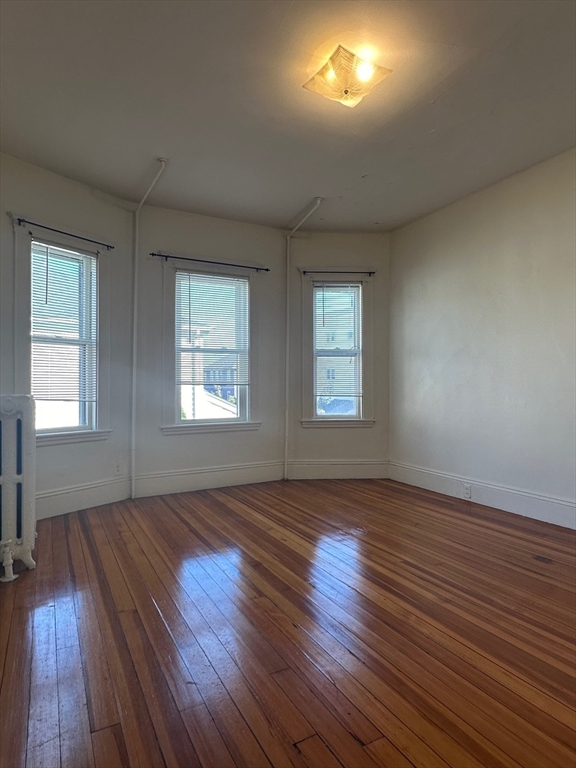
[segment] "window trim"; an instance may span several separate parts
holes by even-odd
[[[186,421],[176,425],[162,426],[160,429],[164,435],[194,434],[205,433],[243,431],[255,431],[261,427],[261,422],[247,421],[232,421],[224,420],[202,421],[199,420],[195,421]]]
[[[8,214],[12,221],[14,232],[14,351],[13,355],[14,369],[13,386],[14,392],[31,393],[31,315],[32,265],[31,242],[35,240],[79,253],[98,257],[97,274],[97,369],[97,386],[96,415],[93,428],[83,427],[37,430],[37,438],[48,438],[41,444],[51,444],[48,439],[63,443],[92,441],[95,434],[110,435],[112,431],[110,425],[110,297],[111,251],[83,245],[79,248],[78,241],[71,235],[57,235],[46,237],[45,231],[29,224],[18,225],[18,219],[26,218],[12,212]],[[60,222],[47,222],[57,228],[71,228]],[[91,238],[95,233],[77,231],[78,236]],[[27,304],[22,301],[24,296],[28,297]]]
[[[339,427],[370,427],[374,424],[373,389],[373,279],[374,270],[370,270],[371,274],[348,273],[341,269],[336,269],[330,274],[315,273],[312,267],[301,267],[302,285],[302,409],[301,426],[305,428],[320,427],[330,428]],[[361,284],[362,288],[362,416],[316,416],[314,404],[313,289],[314,283],[339,284],[346,282]]]
[[[371,428],[375,423],[375,419],[367,419],[347,418],[343,417],[339,419],[325,418],[301,419],[301,424],[303,428]]]
[[[38,431],[36,434],[36,443],[37,447],[56,445],[70,444],[80,442],[93,442],[107,440],[112,433],[112,430],[101,430],[96,429],[92,430],[81,430],[64,432],[50,431]]]
[[[256,295],[256,288],[262,273],[256,272],[240,267],[232,267],[213,265],[209,267],[193,265],[185,265],[168,257],[161,262],[163,290],[163,400],[162,408],[163,422],[160,428],[163,434],[168,436],[180,434],[251,430],[260,428],[261,423],[258,419],[258,388],[257,321],[258,313]],[[178,405],[176,378],[175,324],[176,314],[176,272],[185,272],[209,276],[248,279],[249,289],[249,314],[248,318],[250,383],[248,387],[248,399],[245,419],[181,420],[177,419]],[[159,260],[152,260],[157,266]]]

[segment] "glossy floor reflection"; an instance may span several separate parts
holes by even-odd
[[[277,482],[129,501],[40,521],[36,571],[21,571],[18,581],[1,585],[0,658],[0,764],[3,768],[168,766],[209,768],[287,766],[370,768],[501,766],[536,768],[575,764],[574,579],[576,534],[566,530],[386,480]]]

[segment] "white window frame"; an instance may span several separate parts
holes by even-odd
[[[32,349],[31,326],[32,264],[32,240],[75,252],[97,257],[97,390],[96,413],[93,427],[65,427],[57,429],[38,430],[36,442],[38,446],[106,440],[112,432],[110,422],[110,251],[96,246],[86,246],[73,236],[51,232],[27,223],[18,224],[18,220],[24,218],[11,212],[15,238],[14,261],[14,365],[13,388],[15,393],[31,394],[31,353]],[[93,233],[77,232],[78,236],[96,239]],[[63,229],[62,223],[45,222],[47,226]]]
[[[373,278],[374,270],[366,270],[366,274],[350,273],[336,268],[327,275],[324,270],[316,272],[310,267],[300,269],[302,277],[302,405],[303,409],[301,423],[304,428],[359,427],[372,427],[374,423],[373,384]],[[313,339],[314,335],[313,314],[313,288],[315,283],[334,284],[340,285],[347,282],[354,284],[361,284],[362,293],[361,312],[362,336],[362,403],[361,418],[346,416],[316,416],[314,404],[314,352]]]
[[[96,324],[95,335],[95,369],[93,373],[96,386],[94,402],[79,402],[79,420],[85,422],[75,426],[67,426],[43,428],[36,428],[37,434],[88,431],[96,429],[98,416],[97,387],[99,373],[98,366],[98,350],[99,346],[98,331],[98,308],[97,304],[99,269],[98,256],[77,248],[63,249],[65,254],[71,254],[63,257],[81,264],[81,271],[92,268],[87,266],[90,260],[93,264],[95,271],[96,296],[95,317]],[[32,342],[31,359],[33,355],[34,345],[46,343],[56,346],[71,346],[80,349],[84,344],[79,340],[66,341],[56,336],[34,335],[32,328],[31,344]],[[86,320],[90,321],[94,299],[87,290],[85,286],[83,299],[80,304],[87,304],[79,317],[79,324],[81,330]],[[46,248],[55,248],[54,244],[49,242],[44,238],[40,240],[34,238],[31,242],[31,252],[35,243]],[[82,387],[82,375],[79,371],[80,386]],[[85,282],[85,273],[81,279]]]
[[[258,313],[257,302],[257,290],[260,274],[240,267],[220,267],[216,264],[207,269],[202,265],[172,260],[168,257],[162,261],[163,303],[163,425],[160,429],[164,435],[255,430],[261,426],[258,416],[258,357],[257,334]],[[184,420],[180,419],[176,379],[175,321],[176,317],[176,272],[187,272],[194,274],[217,277],[243,278],[249,281],[249,373],[248,398],[245,418],[194,420]],[[157,265],[159,259],[152,259]]]

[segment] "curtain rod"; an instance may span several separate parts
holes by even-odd
[[[238,267],[251,270],[270,272],[269,268],[250,266],[252,265],[246,265],[208,260],[190,257],[184,257],[156,252],[151,252],[149,256],[164,258],[165,260],[172,259],[189,261],[234,267]]]
[[[81,236],[75,234],[64,230],[57,229],[28,220],[24,218],[18,217],[17,220],[18,225],[20,226],[24,223],[47,230],[72,237],[76,239],[102,246],[108,250],[114,249],[114,246],[112,245]]]
[[[303,270],[301,274],[340,274],[344,275],[357,274],[362,274],[372,276],[375,274],[375,271],[346,271],[342,270],[338,271],[334,270]]]

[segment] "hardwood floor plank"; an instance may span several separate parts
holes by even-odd
[[[133,611],[135,607],[131,592],[126,581],[122,568],[122,560],[116,557],[101,522],[97,508],[87,511],[86,516],[98,555],[101,567],[105,574],[114,603],[118,612],[127,611]]]
[[[390,625],[370,620],[362,622],[343,609],[342,605],[317,596],[315,600],[323,609],[318,623],[341,640],[352,653],[361,654],[362,659],[376,671],[378,667],[373,665],[371,657],[378,663],[385,659],[393,663],[395,670],[407,680],[416,683],[438,700],[446,704],[457,721],[462,717],[476,729],[477,733],[485,735],[508,755],[517,755],[524,760],[536,753],[540,754],[541,767],[554,764],[546,754],[553,748],[538,732],[524,721],[468,683],[465,679],[457,675],[448,667],[393,630]],[[560,763],[567,755],[559,756]],[[297,602],[304,609],[302,601]],[[498,719],[493,718],[498,713]]]
[[[74,600],[77,628],[81,653],[90,725],[91,731],[101,730],[120,721],[109,665],[97,616],[94,596],[90,587],[81,541],[77,513],[64,517],[65,530],[69,545],[68,549],[72,579],[74,586]]]
[[[314,687],[315,693],[323,703],[361,743],[368,743],[378,738],[382,734],[370,721],[350,700],[343,696],[327,674],[314,664],[304,650],[298,644],[293,642],[267,617],[265,610],[260,610],[260,606],[257,600],[242,602],[241,607],[242,611],[253,624],[269,637],[282,652],[290,668],[298,671]]]
[[[221,599],[220,590],[211,588],[211,581],[205,573],[186,564],[187,576],[181,575],[181,582],[197,608],[231,658],[243,672],[253,693],[265,709],[271,712],[282,712],[281,726],[292,743],[305,739],[314,733],[310,725],[294,707],[274,682],[264,665],[259,661],[266,656],[261,656],[261,646],[256,647],[252,652],[252,644],[244,641],[242,636],[233,627],[240,625],[240,613],[234,608],[231,614],[224,610],[230,603]],[[274,668],[285,669],[287,664],[275,651]]]
[[[528,540],[522,530],[524,522],[508,531],[506,526],[486,523],[479,516],[482,510],[488,510],[477,505],[473,505],[475,517],[464,517],[462,506],[468,503],[444,497],[441,503],[436,500],[432,502],[429,497],[424,501],[420,500],[418,494],[395,490],[394,486],[388,485],[388,497],[394,500],[394,509],[406,513],[417,521],[420,530],[441,532],[448,542],[466,544],[476,549],[484,549],[486,544],[490,543],[490,563],[496,554],[508,562],[521,564],[524,569],[528,565],[530,573],[546,576],[554,575],[564,580],[569,574],[564,566],[570,564],[570,558],[566,556],[566,550],[543,542],[532,537]],[[377,509],[381,491],[369,483],[358,486],[352,482],[346,488],[348,493],[352,492],[366,506],[366,500],[370,498]],[[555,557],[551,564],[534,560],[532,550],[534,546],[541,548]],[[436,512],[433,524],[427,512],[431,507]],[[455,531],[452,524],[455,519],[459,520],[458,532]],[[573,591],[573,585],[567,583],[562,586]],[[530,541],[531,547],[525,547],[524,543]],[[324,492],[329,490],[324,482],[323,486]],[[509,516],[501,518],[509,523]],[[451,510],[457,510],[456,516]]]
[[[109,665],[112,704],[120,723],[131,767],[143,767],[164,768],[165,764],[155,733],[150,715],[126,640],[121,622],[121,616],[129,612],[118,613],[114,601],[105,573],[101,565],[85,513],[80,513],[79,543],[84,556],[86,575],[94,601],[93,628],[98,626],[101,634],[102,649]]]
[[[150,525],[148,529],[150,535],[163,539],[176,557],[186,557],[186,567],[194,579],[194,573],[203,570],[203,565],[208,560],[212,561],[213,553],[206,549],[202,549],[202,555],[198,558],[189,558],[181,548],[183,539],[190,538],[190,531],[179,516],[172,519],[169,525],[161,525],[159,530],[157,526],[158,521],[148,510],[146,518]],[[278,671],[286,666],[285,661],[272,645],[259,633],[253,631],[249,623],[242,623],[242,616],[236,616],[243,637],[268,672]],[[242,589],[236,586],[236,592],[238,596],[241,590],[250,597],[259,595],[252,588],[243,584]],[[172,504],[169,508],[178,513],[182,511],[176,500],[170,500]],[[233,568],[233,556],[228,547],[225,558]],[[237,569],[233,582],[237,582],[240,573]]]
[[[366,575],[371,575],[371,581],[378,583],[378,573],[387,573],[391,563],[396,563],[406,577],[406,558],[412,550],[409,545],[407,550],[407,534],[403,534],[401,539],[393,539],[371,536],[369,542],[363,542],[362,551],[359,558],[346,542],[345,537],[337,537],[337,548],[333,550],[337,559],[344,557],[347,548],[355,558],[360,560],[365,566]],[[423,560],[430,563],[430,568],[435,569],[438,564],[438,554],[430,550],[429,536],[425,538],[426,546],[418,546],[415,552],[415,565],[422,566]],[[313,494],[308,493],[303,499],[300,507],[296,504],[296,500],[291,499],[290,512],[305,506],[312,515],[317,508],[317,515],[321,518],[323,506],[316,501]],[[280,523],[290,529],[294,514],[286,515],[280,514]],[[236,496],[243,494],[241,489],[226,489],[220,492],[227,495],[232,494]],[[345,497],[339,497],[338,506],[343,506],[352,510],[353,506],[346,501]],[[471,569],[468,554],[463,565],[468,573]],[[263,494],[265,499],[270,497],[270,492],[261,491],[257,489],[254,495]],[[278,515],[277,507],[272,513],[264,507],[266,511],[266,517]],[[405,515],[395,528],[406,527]],[[324,535],[321,552],[329,551]],[[457,560],[452,553],[449,560],[451,569]],[[250,508],[257,511],[258,505],[251,499]],[[368,559],[363,557],[364,552],[371,554]],[[397,554],[399,549],[403,553],[400,558]],[[375,529],[378,525],[378,521],[372,524]],[[380,558],[380,554],[385,554],[385,559]],[[534,598],[532,592],[530,596],[533,602]],[[444,554],[442,563],[447,559]],[[383,541],[390,541],[387,546]],[[419,521],[418,528],[423,525]],[[407,583],[404,577],[403,583]]]
[[[26,765],[26,756],[30,700],[30,684],[33,642],[34,606],[36,570],[22,572],[17,580],[2,585],[2,592],[7,591],[12,592],[14,597],[14,605],[7,646],[0,691],[0,764],[1,768],[20,768]]]
[[[176,768],[180,766],[199,767],[200,763],[164,677],[152,647],[147,638],[144,627],[136,611],[125,611],[120,614],[120,619],[128,645],[149,711],[158,740],[167,768]]]
[[[335,756],[318,735],[314,735],[300,742],[296,745],[304,758],[308,768],[318,768],[320,765],[323,768],[342,768],[342,764]]]
[[[487,710],[500,712],[499,718],[511,712],[517,712],[529,718],[533,710],[535,714],[534,725],[544,717],[547,729],[559,734],[562,740],[562,727],[558,721],[548,719],[548,714],[543,715],[542,710],[537,710],[525,699],[520,697],[502,684],[499,680],[480,673],[468,662],[461,657],[458,646],[447,649],[430,636],[419,631],[408,621],[409,617],[403,615],[380,610],[381,621],[358,606],[356,598],[352,597],[350,612],[342,614],[342,610],[348,605],[342,587],[336,594],[338,608],[333,607],[337,604],[325,596],[326,588],[322,592],[315,590],[313,600],[325,611],[336,618],[345,617],[341,620],[347,627],[356,623],[358,633],[365,637],[369,634],[364,628],[372,626],[379,635],[394,643],[397,649],[406,649],[411,658],[421,658],[423,668],[434,669],[440,679],[451,681],[454,690],[468,689],[475,700],[487,701]],[[516,731],[521,725],[517,719],[512,730]],[[489,692],[490,696],[482,698],[482,690]],[[497,706],[501,700],[506,707]]]
[[[228,572],[226,568],[222,571],[217,570],[224,565],[221,557],[214,563],[210,557],[202,557],[201,566],[210,580],[203,579],[203,587],[213,598],[214,602],[220,605],[224,602],[240,609],[242,613],[260,633],[268,638],[281,653],[283,658],[282,669],[288,664],[302,670],[305,676],[314,679],[317,690],[325,694],[324,702],[329,708],[333,707],[345,721],[346,725],[357,738],[366,743],[378,738],[382,735],[351,702],[343,698],[329,679],[320,673],[303,652],[275,627],[266,617],[265,612],[259,611],[255,599],[249,599],[243,590],[239,593],[234,584],[235,578],[226,576]],[[211,534],[208,526],[203,526],[197,517],[195,523],[209,542]],[[167,552],[167,563],[173,557]],[[263,594],[259,588],[254,594]],[[289,589],[288,585],[284,583],[284,588]],[[260,564],[255,562],[255,569]]]
[[[543,759],[544,759],[544,758],[543,757]]]
[[[237,768],[566,768],[576,763],[576,533],[388,480],[321,480],[266,483],[127,501],[38,522],[37,571],[22,570],[14,583],[0,585],[3,613],[0,628],[0,768],[167,768]]]
[[[165,583],[174,585],[171,594],[179,611],[189,628],[185,644],[180,650],[190,672],[230,751],[239,765],[270,765],[263,748],[270,741],[273,757],[280,749],[280,755],[276,755],[284,765],[285,757],[282,749],[270,738],[270,731],[276,731],[275,726],[267,721],[247,685],[239,669],[232,661],[203,618],[188,594],[166,564],[156,559],[155,564]],[[174,561],[174,554],[169,554],[167,560],[171,565]]]
[[[473,659],[484,669],[490,669],[496,679],[504,678],[507,684],[527,698],[544,704],[544,708],[570,727],[572,716],[570,709],[538,689],[531,679],[530,668],[525,670],[514,665],[512,674],[505,668],[508,661],[514,664],[514,659],[501,659],[493,653],[493,645],[484,646],[480,651],[470,633],[461,635],[450,621],[451,615],[446,609],[439,621],[431,603],[413,599],[401,591],[375,587],[368,579],[356,576],[357,572],[349,566],[340,566],[322,557],[315,569],[315,578],[333,578],[346,585],[346,577],[356,581],[355,588],[380,607],[398,605],[399,615],[410,614],[410,620],[418,623],[419,628],[434,638],[458,644],[460,654],[469,659]],[[293,573],[281,563],[289,563],[294,559],[286,548],[274,543],[273,537],[258,529],[256,525],[247,521],[251,511],[243,510],[235,503],[228,508],[233,515],[243,513],[243,528],[249,528],[255,541],[261,541],[267,548],[251,544],[251,551],[270,563],[272,567],[281,572],[284,579],[291,581]],[[219,515],[221,526],[226,530],[230,516],[225,509],[214,506],[214,513]],[[301,557],[296,559],[292,571],[300,571],[306,568],[307,559]],[[223,497],[224,491],[212,491],[212,495],[219,499]],[[558,694],[551,681],[547,688]],[[243,540],[249,543],[250,539],[245,535]]]
[[[200,761],[202,768],[212,768],[216,766],[220,768],[235,768],[236,764],[229,751],[210,713],[205,704],[202,702],[181,712],[182,717],[191,740]]]
[[[421,717],[405,700],[395,694],[382,680],[375,685],[369,678],[368,673],[360,669],[355,660],[343,666],[326,650],[307,644],[307,652],[315,657],[330,673],[338,688],[357,706],[367,713],[380,731],[388,735],[393,742],[404,744],[410,742],[420,755],[426,755],[426,761],[431,765],[445,766],[450,763],[442,758],[442,753],[447,753],[460,764],[477,766],[481,764],[473,755],[461,748],[454,740],[438,729],[426,718]],[[270,603],[267,607],[268,612],[275,622],[286,633],[299,638],[300,643],[305,643],[303,628],[294,625],[294,621],[280,609]],[[344,655],[338,654],[340,661],[345,661]],[[259,598],[258,601],[263,603],[267,598]]]
[[[80,649],[79,644],[56,650],[58,693],[58,711],[61,759],[62,766],[81,766],[85,768],[90,768],[94,767],[94,762],[84,682]]]
[[[204,587],[196,582],[191,583],[187,582],[185,590],[191,590],[194,595],[194,607],[199,599],[211,618],[206,619],[206,614],[202,614],[224,647],[244,672],[248,671],[252,672],[252,691],[256,690],[263,705],[276,704],[282,711],[283,715],[282,720],[287,733],[292,739],[296,739],[300,736],[305,737],[311,733],[309,726],[300,716],[298,712],[293,712],[289,701],[281,701],[277,704],[274,699],[282,691],[276,691],[272,680],[264,668],[259,668],[248,646],[239,652],[237,648],[237,643],[244,644],[239,636],[237,640],[228,641],[228,636],[231,631],[226,624],[218,621],[218,617],[214,618],[214,607],[207,603],[203,597]],[[155,560],[156,564],[164,572],[165,578],[170,575],[165,563],[164,568]],[[150,554],[150,542],[141,538],[142,544]],[[154,579],[149,572],[146,577],[147,584],[153,583]],[[159,604],[160,597],[157,590],[155,604]],[[174,558],[168,554],[167,563],[172,562]],[[285,662],[281,662],[282,669],[286,666]]]
[[[142,577],[146,576],[149,581],[152,569],[148,561],[138,546],[133,541],[126,544],[122,537],[127,537],[125,532],[121,537],[109,516],[103,515],[104,526],[112,543],[112,548],[117,554],[120,569],[126,581],[126,586],[130,591],[140,617],[146,629],[147,636],[154,650],[179,710],[198,704],[199,697],[192,679],[167,626],[164,614],[159,610],[162,604],[155,600]]]
[[[95,763],[95,768],[130,768],[129,760],[121,728],[119,725],[115,725],[95,732],[91,734]],[[75,766],[74,762],[68,765]]]
[[[392,766],[395,768],[413,768],[414,764],[407,759],[386,737],[382,738],[365,746],[365,749],[378,764],[384,766]]]
[[[62,765],[81,765],[90,768],[94,767],[94,762],[80,646],[76,618],[72,578],[70,574],[68,548],[63,517],[52,518],[52,569],[55,629],[59,730],[61,761]]]
[[[5,671],[5,664],[11,625],[13,617],[16,588],[6,583],[2,591],[1,611],[2,615],[2,619],[0,622],[0,681],[3,679]]]
[[[356,514],[360,497],[363,513],[370,522],[371,530],[378,535],[379,544],[387,541],[392,547],[391,551],[400,551],[406,555],[414,554],[418,562],[424,560],[447,562],[451,565],[461,563],[468,572],[473,571],[475,562],[479,565],[478,573],[493,583],[498,583],[501,590],[508,591],[515,595],[522,594],[522,589],[513,586],[513,579],[496,579],[490,576],[490,560],[486,560],[485,548],[480,548],[476,536],[470,539],[472,547],[463,547],[458,539],[456,545],[451,544],[446,534],[442,536],[437,536],[438,522],[434,517],[433,529],[423,538],[422,533],[430,524],[429,510],[420,512],[404,500],[386,505],[386,523],[382,522],[377,501],[366,501],[366,494],[356,486],[354,493],[349,490],[339,495],[337,505],[334,504],[334,497],[326,488],[325,481],[314,481],[320,499],[311,500],[308,511],[321,516],[327,500],[332,500],[331,512],[335,517],[340,515],[345,526],[350,514]],[[569,612],[549,600],[540,599],[534,594],[535,586],[531,581],[527,581],[532,598],[543,612],[573,618]],[[461,519],[458,528],[458,537],[462,536]],[[453,527],[447,527],[450,536],[454,536]],[[274,488],[274,494],[279,493],[283,490]],[[568,586],[565,579],[561,586]],[[495,560],[502,567],[502,561]],[[511,546],[507,541],[506,550]],[[389,523],[394,522],[394,526],[390,527]],[[436,515],[437,509],[432,507]],[[535,574],[533,570],[529,578]]]
[[[355,622],[355,618],[349,614],[347,615],[340,609],[342,605],[341,599],[342,594],[337,595],[340,599],[340,606],[330,601],[327,603],[325,598],[316,590],[312,595],[312,599],[315,603],[319,603],[323,609],[323,613],[314,612],[314,616],[324,617],[324,612],[331,613],[338,618],[346,628],[347,627],[356,623],[358,627],[358,635],[365,639],[367,634],[372,634],[366,628],[366,621],[362,622]],[[517,729],[519,725],[518,720],[512,729],[512,734],[508,731],[503,731],[500,735],[503,742],[509,745],[511,740],[514,740],[514,733]],[[440,681],[450,672],[445,668],[440,668],[438,675],[439,680],[433,681],[430,690],[433,692],[440,685]],[[418,668],[417,677],[420,681],[427,676],[425,666],[431,664],[430,656],[426,655],[423,667]],[[414,666],[412,662],[413,656],[416,649],[413,648],[410,652],[410,658],[407,657],[407,663],[403,666],[409,675]],[[539,746],[543,753],[541,759],[543,764],[547,763],[548,758],[543,755],[550,750],[550,746],[540,740]],[[484,718],[481,722],[482,730],[486,729],[490,730],[490,722]],[[458,691],[462,684],[461,678],[456,678],[456,683],[453,690]],[[469,717],[471,721],[477,720],[476,715],[476,710],[469,712]],[[354,612],[358,613],[357,595],[353,600]],[[400,640],[399,649],[405,644],[405,635]],[[517,752],[519,745],[516,740],[516,745],[511,753]],[[389,629],[383,623],[381,626],[383,632]],[[243,489],[233,489],[234,494],[238,491]],[[459,706],[456,711],[461,711],[463,707]],[[397,655],[394,663],[398,663]],[[453,698],[453,695],[449,694],[449,699]],[[532,729],[529,729],[529,733],[532,734]],[[284,590],[285,597],[288,593]],[[534,743],[530,748],[534,749]]]
[[[54,589],[54,600],[56,631],[56,644],[58,650],[73,646],[79,646],[79,640],[74,599],[74,585],[70,568],[68,548],[68,541],[63,516],[52,518],[52,558]]]
[[[26,758],[26,768],[60,768],[60,742],[59,707],[53,577],[52,562],[52,520],[46,520],[41,527],[40,535],[42,536],[36,572],[35,602],[33,620],[33,635],[30,680],[30,701]]]
[[[344,766],[355,766],[355,768],[375,768],[375,764],[371,757],[365,752],[361,744],[346,731],[339,722],[322,704],[318,699],[314,697],[313,692],[292,670],[289,669],[275,673],[274,676],[288,696],[301,711],[307,715],[319,735],[330,743],[332,750]],[[443,764],[440,760],[438,765]]]
[[[572,530],[526,517],[521,517],[490,507],[444,495],[395,481],[375,479],[359,485],[356,481],[347,482],[347,487],[367,493],[374,487],[378,496],[384,491],[387,497],[400,498],[405,500],[416,501],[435,509],[437,514],[454,517],[463,523],[472,522],[487,531],[491,530],[510,535],[514,539],[521,538],[532,542],[538,540],[568,552],[573,548],[575,534]],[[337,488],[340,481],[335,481]]]
[[[456,601],[462,593],[461,577],[458,582],[436,575],[438,564],[433,561],[438,558],[427,558],[433,564],[425,566],[419,551],[418,562],[411,562],[406,559],[407,549],[402,547],[402,554],[398,556],[398,547],[387,546],[382,536],[371,538],[364,546],[364,551],[370,554],[369,564],[377,566],[383,556],[388,569],[392,566],[393,573],[408,575],[414,584],[425,578],[425,582],[433,580],[435,591],[440,586],[443,604],[447,599]],[[269,491],[257,489],[249,496],[251,507],[258,509],[258,498],[262,499],[262,503],[268,517],[276,518],[284,529],[296,532],[300,538],[308,538],[310,527],[311,509],[302,514],[302,505],[298,506],[293,497],[290,504],[279,502],[279,497]],[[559,644],[558,652],[565,648],[564,658],[571,660],[571,645],[569,639],[556,638],[549,630],[549,622],[538,626],[539,634],[543,635],[542,642],[546,648],[555,643]],[[499,604],[491,595],[484,592],[477,593],[471,589],[465,589],[465,605],[469,606],[471,597],[482,610],[488,599],[491,618]],[[524,604],[522,613],[513,617],[520,623],[526,625],[524,617],[526,613],[537,619],[538,615]],[[510,629],[510,605],[508,601],[505,610],[501,609],[501,614],[507,621],[506,627]],[[242,498],[243,487],[225,491]],[[346,549],[346,541],[342,538],[338,543],[340,552]],[[266,506],[269,499],[274,499],[276,503],[272,508]],[[530,630],[534,633],[534,622],[530,622]],[[531,642],[535,639],[531,633],[528,637]],[[475,585],[476,581],[470,580],[468,584]],[[356,554],[349,546],[350,554]],[[420,529],[422,524],[418,523]]]

